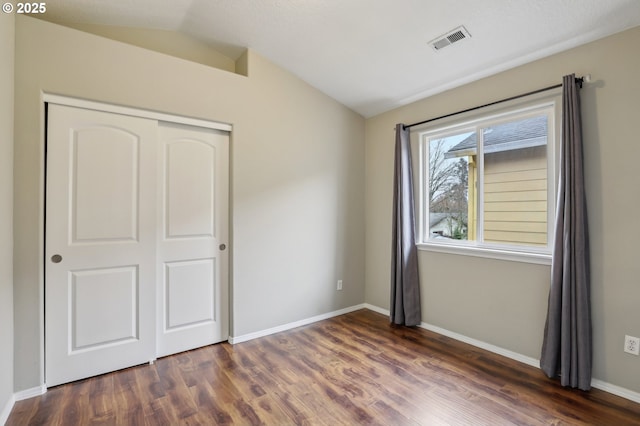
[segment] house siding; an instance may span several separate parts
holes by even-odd
[[[484,218],[483,225],[485,241],[501,243],[547,246],[547,172],[546,145],[537,147],[517,150],[517,156],[513,155],[514,151],[507,151],[484,156]]]

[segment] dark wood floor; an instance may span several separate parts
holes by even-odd
[[[17,402],[8,421],[7,425],[76,425],[105,424],[140,425],[253,424],[372,425],[640,425],[640,405],[596,389],[586,392],[565,389],[546,377],[537,369],[422,329],[392,328],[385,317],[366,309],[307,326],[233,346],[226,343],[211,346],[160,359],[155,364],[136,367],[52,388],[43,396]]]

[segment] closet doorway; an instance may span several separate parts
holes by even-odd
[[[48,387],[152,361],[158,357],[222,341],[228,339],[228,182],[229,132],[224,130],[170,122],[147,117],[49,103],[47,117],[45,260],[45,376]]]

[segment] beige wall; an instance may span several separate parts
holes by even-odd
[[[579,75],[590,73],[594,81],[581,89],[582,100],[586,179],[591,238],[594,351],[594,378],[640,393],[640,358],[623,353],[624,334],[640,336],[640,286],[637,278],[640,274],[637,245],[640,238],[640,229],[633,219],[640,208],[636,179],[637,161],[640,156],[637,121],[640,104],[640,56],[636,53],[640,40],[640,27],[607,38],[479,81],[394,110],[366,120],[366,302],[385,308],[389,307],[390,230],[392,185],[394,125],[400,122],[411,123],[559,83],[563,75],[575,72]],[[551,267],[422,251],[420,256],[423,321],[533,358],[539,359]]]
[[[13,391],[13,274],[12,262],[13,240],[12,234],[13,178],[13,109],[14,45],[14,15],[8,14],[0,14],[0,423],[2,423],[3,410],[12,397]]]
[[[232,72],[236,72],[235,59],[226,56],[216,51],[206,44],[183,34],[171,31],[139,28],[74,23],[68,26],[76,29],[126,43],[191,61]]]
[[[42,91],[230,123],[234,126],[231,141],[231,207],[232,336],[240,336],[362,303],[364,293],[364,119],[253,52],[239,60],[249,77],[239,75],[26,17],[17,17],[16,22],[16,104],[15,239],[15,327],[16,339],[15,388],[19,390],[38,386],[42,380],[42,222],[43,161],[42,126],[40,95]],[[336,279],[343,279],[345,290],[335,291]]]

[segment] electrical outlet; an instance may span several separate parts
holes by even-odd
[[[342,290],[343,288],[343,282],[342,280],[338,280],[337,283],[337,290]]]
[[[635,355],[640,355],[640,338],[626,335],[625,337],[624,350],[626,352]]]

